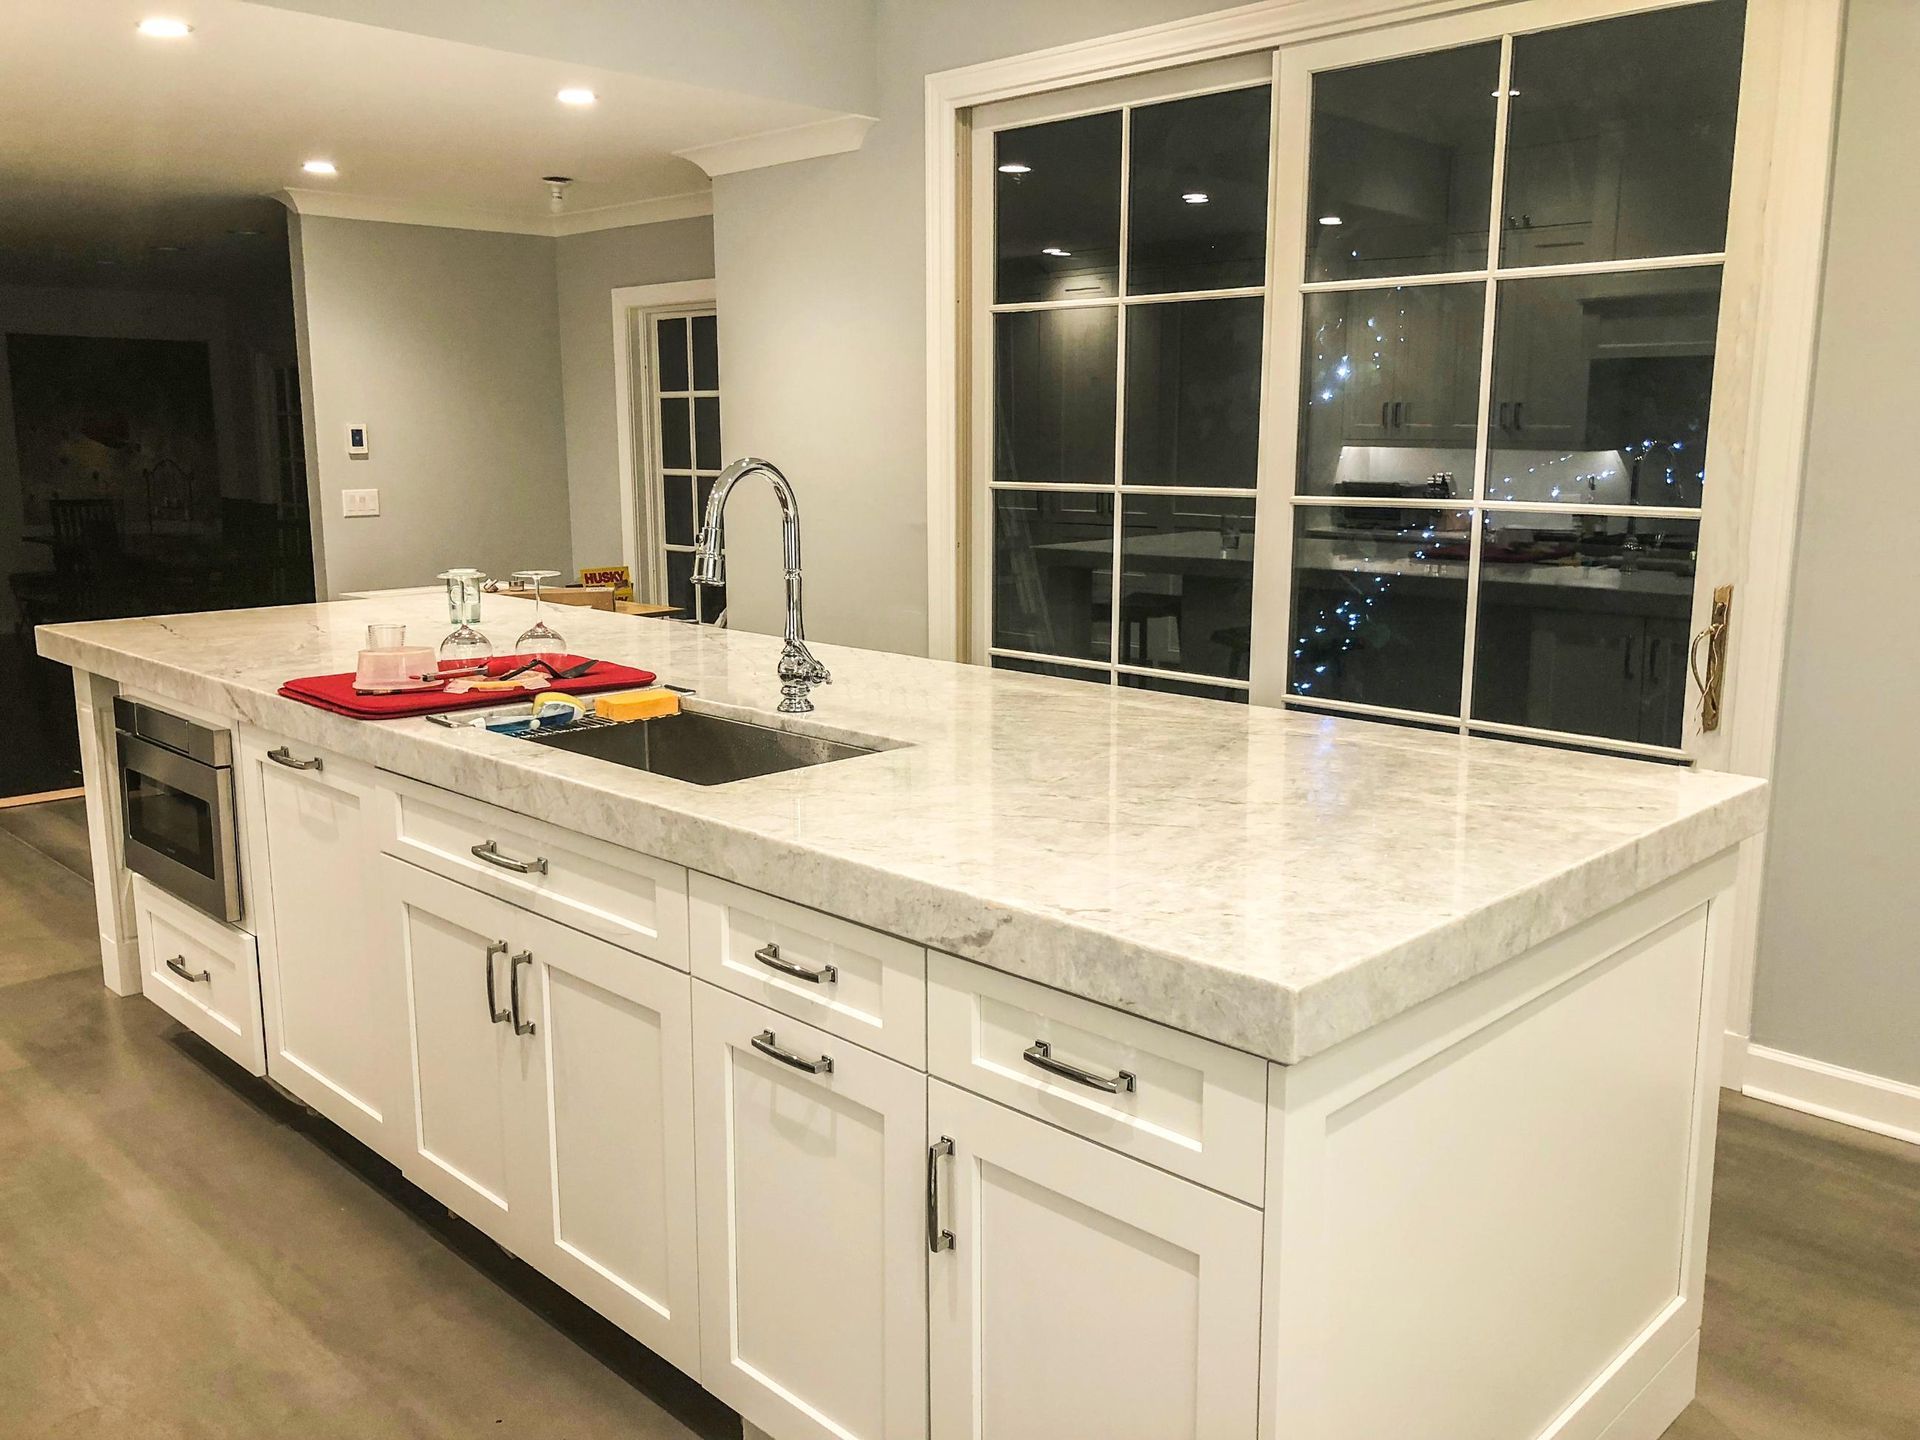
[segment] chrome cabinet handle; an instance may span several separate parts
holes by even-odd
[[[773,1031],[765,1030],[750,1039],[753,1048],[773,1059],[798,1070],[815,1075],[834,1073],[834,1063],[831,1057],[823,1055],[816,1061],[810,1061],[778,1045]]]
[[[485,960],[487,1004],[492,1023],[504,1023],[512,1019],[510,1011],[502,1010],[497,1005],[495,978],[495,957],[507,954],[509,947],[506,941],[495,941],[487,946]]]
[[[474,857],[499,868],[522,874],[534,873],[549,874],[549,861],[544,857],[537,857],[530,861],[518,859],[501,853],[495,840],[490,839],[469,848]]]
[[[184,962],[184,955],[167,958],[165,964],[167,968],[189,982],[198,983],[210,982],[211,976],[209,970],[202,970],[196,973],[188,969]]]
[[[280,746],[267,752],[266,758],[281,766],[302,771],[320,772],[324,769],[323,759],[317,756],[303,760],[294,758],[288,746]]]
[[[929,1252],[935,1254],[955,1247],[955,1234],[939,1225],[939,1160],[943,1157],[952,1157],[955,1152],[955,1143],[951,1137],[943,1136],[929,1147],[927,1156],[926,1229]]]
[[[1120,1070],[1112,1079],[1053,1057],[1050,1042],[1037,1040],[1023,1052],[1023,1058],[1029,1063],[1047,1072],[1106,1093],[1135,1093],[1137,1089],[1137,1077],[1131,1072]]]
[[[770,942],[753,952],[754,958],[764,965],[782,973],[813,984],[837,983],[838,973],[836,965],[826,964],[814,969],[783,958],[777,942]]]
[[[532,960],[531,951],[521,951],[510,958],[509,985],[509,1015],[515,1035],[525,1036],[536,1033],[536,1024],[530,1020],[522,1021],[521,1014],[520,967],[524,964],[530,964]]]

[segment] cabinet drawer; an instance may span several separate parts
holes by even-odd
[[[624,948],[687,970],[686,871],[681,867],[413,781],[395,780],[390,791],[384,850],[393,855]]]
[[[929,1073],[1257,1206],[1264,1192],[1266,1065],[1259,1058],[935,951],[928,970],[928,1067]]]
[[[214,920],[137,875],[131,877],[143,992],[148,999],[256,1076],[266,1075],[259,976],[254,936]]]
[[[925,949],[907,941],[710,876],[692,874],[690,912],[694,974],[703,979],[919,1069],[925,1069]]]

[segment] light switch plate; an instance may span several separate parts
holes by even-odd
[[[349,457],[362,458],[367,457],[370,451],[367,428],[363,425],[347,425],[347,453]]]
[[[378,489],[348,489],[341,492],[343,518],[374,517],[380,515],[379,494]]]

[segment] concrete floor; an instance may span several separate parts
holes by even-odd
[[[671,1440],[738,1435],[738,1421],[676,1372],[404,1184],[390,1166],[244,1075],[141,999],[111,998],[99,984],[90,885],[73,863],[73,808],[0,825],[0,1437],[216,1440],[509,1436],[559,1440]],[[1669,1433],[1669,1440],[1911,1440],[1920,1435],[1920,1150],[1731,1096],[1723,1104],[1699,1400]]]

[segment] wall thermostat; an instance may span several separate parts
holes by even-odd
[[[350,457],[366,457],[369,453],[369,447],[366,428],[362,425],[348,425],[347,430],[347,452]]]

